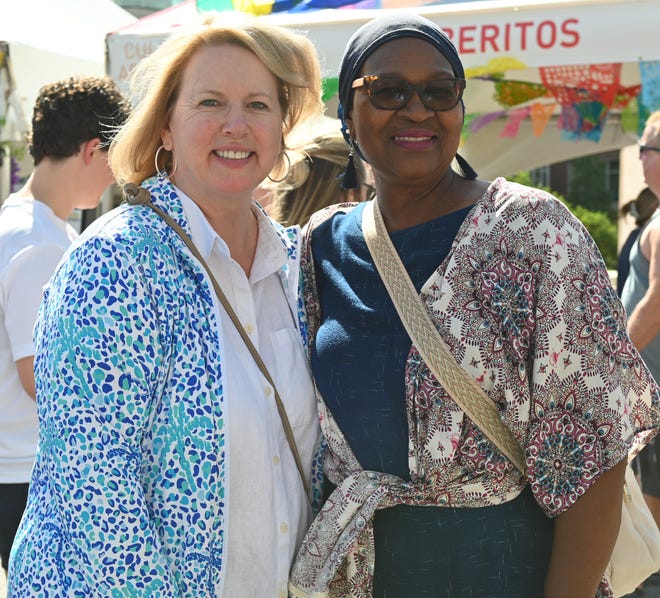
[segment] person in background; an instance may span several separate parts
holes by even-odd
[[[338,121],[332,120],[325,125],[326,130],[319,133],[318,127],[310,123],[304,131],[315,131],[314,136],[300,142],[296,152],[291,153],[291,168],[286,178],[279,182],[266,184],[270,200],[267,209],[269,215],[277,221],[288,226],[296,224],[304,226],[312,214],[322,208],[338,202],[362,201],[370,198],[373,188],[370,183],[371,178],[368,170],[359,158],[355,159],[358,183],[356,189],[341,190],[342,175],[348,158],[349,150],[340,130]]]
[[[632,340],[656,380],[660,382],[660,212],[657,207],[640,231],[630,251],[630,270],[622,290],[622,302],[628,314],[628,331]],[[655,197],[660,197],[660,111],[656,111],[649,116],[639,143],[639,154],[646,184]],[[643,494],[656,521],[660,526],[660,445],[655,437],[636,459]]]
[[[81,77],[54,82],[41,88],[34,107],[29,151],[34,161],[34,168],[24,186],[5,200],[0,211],[0,560],[7,571],[11,546],[26,503],[30,475],[37,447],[38,422],[35,392],[33,330],[42,296],[42,290],[77,232],[67,221],[74,209],[96,208],[104,190],[114,181],[108,162],[108,146],[114,132],[127,116],[128,106],[117,86],[109,78]]]
[[[620,297],[629,272],[630,264],[630,251],[641,229],[648,221],[658,207],[658,199],[650,189],[646,186],[638,195],[636,199],[630,201],[623,205],[620,211],[623,217],[629,215],[633,217],[635,221],[635,228],[631,230],[620,250],[617,267],[617,293]]]
[[[35,333],[40,439],[26,510],[12,552],[9,574],[10,596],[94,596],[222,597],[285,596],[290,564],[312,516],[309,487],[319,434],[314,392],[304,350],[307,332],[299,291],[299,228],[286,229],[269,219],[250,197],[265,177],[280,178],[286,171],[286,138],[297,123],[322,111],[320,70],[316,52],[308,38],[259,20],[223,15],[221,19],[205,18],[167,40],[135,69],[132,80],[135,107],[110,148],[110,164],[127,195],[148,205],[125,204],[96,220],[82,235],[59,266],[47,290]],[[275,385],[265,377],[239,332],[239,325],[261,355]],[[274,398],[278,390],[292,431],[289,438]],[[216,279],[228,299],[226,306],[213,289]],[[162,218],[152,205],[174,221]]]
[[[377,204],[392,242],[429,315],[458,364],[493,401],[501,419],[524,451],[525,475],[503,455],[438,382],[408,336],[374,264],[362,233],[363,215],[373,202],[329,207],[310,218],[304,237],[303,266],[313,374],[320,394],[321,423],[328,448],[323,457],[328,499],[308,532],[293,567],[290,585],[291,596],[532,598],[612,596],[605,572],[619,529],[626,458],[659,429],[660,391],[627,336],[624,313],[597,247],[582,224],[551,194],[500,179],[484,182],[458,151],[465,112],[462,97],[466,82],[463,65],[453,44],[439,26],[419,15],[380,16],[361,27],[347,43],[339,77],[339,110],[350,145],[373,169]]]

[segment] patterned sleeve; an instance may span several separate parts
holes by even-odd
[[[150,292],[141,268],[120,243],[105,239],[92,238],[72,252],[54,277],[43,304],[36,330],[37,354],[36,371],[41,429],[40,443],[42,474],[35,478],[36,483],[50,484],[64,528],[76,554],[66,557],[77,561],[86,583],[100,595],[156,595],[165,597],[177,595],[152,524],[140,480],[141,458],[140,445],[146,429],[159,375],[157,364],[168,363],[167,346],[162,337],[165,318],[158,320],[157,299]]]
[[[308,356],[311,355],[315,342],[316,333],[320,324],[320,309],[317,292],[313,258],[311,249],[313,231],[318,220],[317,213],[310,218],[310,220],[302,230],[301,255],[301,268],[302,296],[304,300],[304,305],[308,326]]]
[[[639,444],[655,432],[660,421],[657,387],[627,335],[625,312],[610,282],[607,270],[596,244],[579,221],[556,198],[538,193],[531,200],[530,216],[521,230],[528,240],[519,246],[530,252],[531,261],[537,265],[529,271],[535,272],[534,313],[529,343],[529,423],[524,445],[531,488],[537,500],[548,515],[555,516],[569,508],[603,473],[626,457],[630,449],[637,450]]]

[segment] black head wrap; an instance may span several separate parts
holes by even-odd
[[[352,148],[342,186],[348,189],[358,186],[352,161],[352,151],[356,149],[348,133],[346,114],[350,109],[354,92],[351,84],[357,78],[364,63],[375,50],[385,43],[395,39],[410,37],[421,39],[431,44],[450,62],[455,78],[465,78],[465,72],[456,48],[443,30],[430,20],[414,14],[398,14],[378,17],[365,24],[356,31],[348,42],[342,61],[339,78],[339,95],[338,116],[341,121],[343,135]],[[464,177],[472,180],[477,178],[477,174],[464,158],[457,154],[456,158]]]

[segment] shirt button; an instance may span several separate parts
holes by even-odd
[[[283,533],[287,533],[289,528],[288,529],[288,524],[284,522],[283,521],[280,525],[280,532]]]
[[[264,392],[265,396],[270,397],[272,393],[272,389],[270,386],[266,386],[268,387],[265,387]]]
[[[278,455],[275,455],[273,458],[273,462],[276,466],[277,465],[280,463],[280,459]]]
[[[287,594],[285,590],[280,590],[278,593],[278,598],[287,598]]]
[[[247,324],[245,327],[245,331],[250,335],[254,332],[254,326],[251,324]]]

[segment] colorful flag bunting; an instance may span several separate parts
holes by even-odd
[[[330,8],[380,8],[380,0],[252,0],[196,0],[197,12],[212,11],[240,11],[257,16],[261,16],[277,12],[300,12],[308,10],[316,10]]]
[[[618,90],[611,108],[613,110],[622,110],[630,104],[639,94],[641,89],[641,85],[633,85],[635,86],[621,87]]]
[[[548,104],[537,102],[531,106],[530,118],[532,123],[533,131],[534,135],[537,137],[541,136],[545,130],[556,108],[557,104],[555,103]]]
[[[575,65],[547,67],[539,67],[542,82],[545,86],[555,97],[560,104],[573,104],[584,101],[599,101],[610,108],[618,91],[620,82],[621,63],[612,63],[610,64]]]
[[[464,117],[463,126],[461,132],[461,140],[463,141],[467,140],[470,136],[471,132],[471,124],[474,119],[481,115],[474,113],[465,113]]]
[[[322,98],[324,102],[326,102],[337,94],[339,86],[339,82],[337,77],[332,77],[328,78],[324,78],[322,84]]]
[[[495,83],[495,100],[502,106],[514,106],[548,95],[547,89],[542,85],[537,83],[518,81],[501,80]]]
[[[509,112],[506,124],[499,136],[505,138],[516,138],[518,134],[521,123],[530,114],[531,108],[529,107],[515,109]]]
[[[639,124],[639,112],[638,99],[634,97],[621,111],[621,125],[624,131],[628,133],[639,134],[638,130]]]
[[[650,113],[656,110],[660,110],[660,61],[641,61],[639,65],[642,89],[638,97],[639,111],[639,118],[638,135],[643,134],[644,125]]]
[[[598,142],[601,136],[604,122],[620,90],[621,63],[609,64],[572,65],[540,68],[541,78],[544,84],[562,106],[562,113],[558,124],[562,132],[562,138],[570,140],[587,139]]]
[[[562,112],[558,123],[561,130],[561,139],[567,141],[589,140],[598,143],[602,134],[602,128],[604,121],[602,114],[608,111],[601,102],[579,102],[574,104],[568,104],[562,105]]]
[[[469,126],[471,133],[475,133],[490,123],[506,114],[506,111],[499,111],[495,112],[489,113],[479,115],[472,119]]]
[[[577,112],[573,104],[566,103],[561,105],[561,113],[558,121],[558,125],[561,130],[568,133],[577,131],[579,119]]]
[[[213,10],[216,11],[229,11],[234,10],[233,4],[232,0],[196,0],[197,12],[209,11]]]
[[[300,0],[289,12],[301,12],[309,10],[318,10],[331,8],[340,9],[369,9],[380,8],[380,0]]]
[[[505,71],[526,69],[527,67],[524,63],[512,57],[501,57],[489,60],[487,64],[483,66],[472,67],[465,70],[466,78],[488,78],[493,77],[498,78],[502,78]]]

